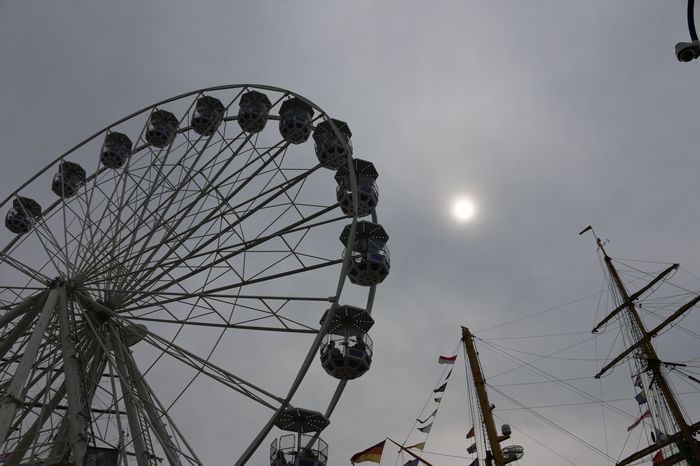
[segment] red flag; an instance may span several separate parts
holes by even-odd
[[[653,458],[652,460],[652,464],[653,466],[657,466],[662,465],[664,461],[664,457],[662,452],[660,449]]]
[[[351,462],[354,466],[355,463],[370,461],[371,462],[380,463],[385,443],[383,440],[382,442],[352,456],[351,458]]]
[[[637,375],[634,382],[634,386],[639,388],[642,389],[643,387],[641,379],[641,375]]]
[[[647,409],[634,423],[627,428],[627,432],[631,431],[632,430],[640,424],[644,418],[652,416],[651,415],[650,409]]]
[[[439,356],[439,361],[438,359],[439,364],[454,364],[456,360],[457,356],[458,355],[453,355],[455,356]]]

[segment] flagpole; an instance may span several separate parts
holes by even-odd
[[[396,442],[392,439],[387,437],[387,439],[396,445],[402,450],[404,451],[416,459],[417,459],[422,462],[428,466],[433,466],[433,465],[424,459],[417,455],[412,452]]]
[[[477,353],[472,339],[472,335],[467,327],[462,327],[462,338],[468,357],[477,396],[479,403],[483,421],[487,433],[487,437],[496,466],[502,466],[506,464],[501,449],[498,435],[492,413],[492,406],[489,402],[485,386],[486,382],[481,371]]]

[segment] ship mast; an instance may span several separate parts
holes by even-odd
[[[462,327],[462,339],[464,343],[472,375],[474,381],[475,389],[486,430],[488,440],[495,464],[495,466],[503,466],[507,463],[504,458],[500,445],[500,441],[507,439],[506,435],[499,437],[496,428],[492,412],[492,406],[489,401],[485,386],[486,383],[482,373],[477,353],[473,341],[472,335],[467,327]]]
[[[691,308],[700,301],[700,295],[683,306],[651,331],[647,331],[635,305],[636,299],[674,270],[678,268],[679,264],[674,264],[665,270],[639,291],[631,295],[627,291],[611,259],[608,255],[601,240],[596,237],[597,245],[603,255],[605,266],[622,299],[622,303],[615,309],[593,329],[594,334],[602,326],[615,316],[621,312],[626,311],[632,328],[632,336],[639,336],[636,342],[602,369],[595,377],[599,378],[611,368],[634,351],[638,351],[646,362],[645,371],[651,372],[652,376],[651,380],[658,388],[680,432],[668,436],[665,441],[658,441],[656,445],[644,449],[618,462],[616,466],[624,466],[642,458],[667,445],[674,442],[679,446],[680,452],[664,461],[663,465],[670,465],[685,460],[692,466],[700,466],[700,446],[693,436],[693,432],[700,430],[700,423],[689,426],[682,412],[678,402],[661,369],[661,362],[652,343],[652,338],[663,328]]]

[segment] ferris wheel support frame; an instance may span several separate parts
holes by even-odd
[[[55,307],[58,297],[58,291],[54,288],[49,291],[43,304],[41,313],[31,334],[17,368],[6,391],[6,395],[0,407],[0,443],[4,443],[9,435],[11,423],[15,415],[20,403],[22,403],[24,398],[23,390],[29,376],[33,362],[36,358],[42,340],[52,316],[52,312]]]
[[[60,421],[55,437],[62,439],[51,446],[50,460],[66,458],[69,452],[76,464],[82,464],[87,453],[90,426],[86,421],[90,416],[90,407],[104,369],[108,368],[114,401],[104,412],[115,412],[120,434],[118,449],[126,448],[121,422],[119,402],[124,406],[129,423],[136,423],[129,428],[133,434],[129,442],[134,444],[138,466],[153,466],[155,460],[149,438],[143,436],[155,435],[170,465],[182,466],[181,458],[202,464],[168,415],[170,407],[164,408],[144,379],[145,373],[141,373],[122,334],[123,325],[134,325],[132,321],[140,318],[113,312],[87,294],[79,292],[74,286],[83,286],[80,280],[64,282],[47,277],[39,270],[34,270],[5,254],[20,239],[18,235],[0,253],[0,258],[10,266],[47,287],[38,294],[24,299],[20,304],[8,308],[4,316],[0,317],[0,328],[25,313],[18,324],[6,337],[0,346],[0,355],[6,352],[19,341],[25,350],[8,385],[17,396],[0,400],[0,443],[7,441],[9,433],[22,423],[21,419],[12,424],[15,415],[22,405],[42,408],[30,429],[21,434],[17,445],[23,445],[39,439],[37,430],[67,394],[66,413]],[[292,406],[291,402],[316,356],[330,325],[330,319],[326,319],[317,332],[307,325],[306,329],[285,329],[294,332],[317,333],[285,398],[278,397],[200,358],[146,330],[143,339],[156,348],[235,390],[272,409],[275,412],[235,465],[241,465],[246,463],[272,429],[278,416],[283,410]],[[236,287],[331,265],[342,264],[335,295],[326,299],[331,303],[331,314],[340,306],[340,299],[352,256],[352,247],[357,232],[358,185],[351,151],[346,141],[340,138],[347,152],[354,213],[342,259],[310,266],[303,263],[301,268],[260,278],[242,280]],[[336,134],[340,133],[335,123],[324,111],[304,97],[280,88],[250,84],[212,87],[187,93],[163,101],[134,113],[98,132],[69,150],[36,174],[1,202],[0,207],[17,196],[20,191],[71,153],[117,125],[166,103],[210,91],[240,88],[242,93],[248,87],[271,90],[300,100],[321,113]],[[120,284],[134,284],[143,282],[156,286],[159,279],[186,259],[178,257],[169,262],[164,255],[151,267],[121,279]],[[33,394],[27,399],[28,380],[50,375],[59,359],[65,367],[65,379],[59,388],[42,388],[39,395]],[[115,235],[129,249],[142,240],[141,250],[126,259],[135,263],[140,253],[149,254],[149,261],[158,252],[158,248],[149,244],[154,232],[135,238],[139,230],[135,229]],[[55,254],[64,254],[66,266],[71,267],[74,262],[67,249],[68,238],[62,238],[65,252],[50,230],[42,231],[37,230],[38,239],[48,252],[46,241],[56,247]],[[49,326],[59,336],[58,341],[63,352],[61,356],[41,354],[38,361],[41,339]],[[255,208],[267,205],[283,194],[292,202],[288,191],[306,175],[287,179],[277,187],[269,189],[282,189]],[[220,215],[217,211],[212,211],[185,235],[174,235],[175,228],[167,232],[179,246],[185,243],[197,228]],[[228,263],[228,258],[268,240],[264,236],[245,241],[220,259],[216,263]],[[300,221],[268,236],[273,239],[285,233],[309,228],[300,226],[319,215],[326,213],[338,204],[316,214],[304,216]],[[113,322],[97,330],[90,314],[94,308],[108,313]],[[90,348],[88,335],[96,340],[93,345],[102,353],[81,363],[73,356]],[[264,162],[253,175],[260,173],[273,162],[289,143],[285,143],[274,155],[275,147],[266,149],[267,158],[260,157]],[[334,411],[348,381],[340,380],[326,411],[327,418]],[[89,245],[75,250],[76,262],[82,262],[84,267],[90,267],[84,259],[94,247],[94,232]],[[88,334],[76,334],[74,317],[72,313],[82,313],[87,326],[80,329]],[[142,220],[155,193],[155,187],[141,201],[145,207],[136,214]],[[376,290],[376,284],[369,287],[366,310],[370,314]],[[189,251],[187,258],[206,248],[215,238],[209,238],[198,244],[194,252]],[[100,223],[96,225],[88,218],[81,226],[101,232]],[[190,272],[173,280],[182,281],[201,271],[198,267],[192,268]],[[138,300],[132,296],[130,301],[125,297],[125,303],[132,306],[129,310],[139,308]],[[61,199],[52,203],[43,213],[52,212],[63,203]],[[255,176],[251,176],[242,186],[227,195],[226,201],[231,199]],[[197,198],[184,208],[191,210],[207,192],[201,192]],[[175,201],[175,196],[159,194],[170,207]],[[171,440],[184,442],[192,456],[188,455]],[[71,235],[71,242],[82,243],[84,231],[78,235]],[[121,212],[128,200],[122,196],[117,217],[121,219]],[[101,167],[84,181],[94,180],[105,168]],[[64,225],[66,212],[79,215],[63,202]],[[255,391],[276,400],[271,404],[266,403]],[[170,432],[176,431],[176,439],[170,437],[163,421],[167,419]],[[24,337],[30,324],[37,322],[26,341]],[[115,377],[121,385],[121,397],[117,398]],[[91,270],[78,268],[75,273],[81,277]],[[279,329],[249,326],[250,329],[284,331]],[[168,209],[161,209],[160,221],[167,221],[164,216]],[[228,225],[224,230],[232,230],[243,219],[239,219],[234,225]],[[44,369],[31,363],[39,364],[45,360],[49,362]],[[123,466],[127,466],[127,455],[120,455]],[[247,328],[243,325],[231,324],[223,327]],[[12,452],[13,457],[19,453],[27,453],[20,448]],[[214,290],[218,292],[234,288],[225,286]],[[154,303],[161,306],[170,300],[166,299]],[[321,299],[296,297],[290,299],[317,300]],[[376,212],[372,212],[372,221],[377,222]],[[188,173],[182,183],[187,182],[192,171]],[[165,289],[156,288],[161,294],[166,295]],[[97,242],[97,246],[104,246],[104,239]],[[117,279],[121,272],[114,268]],[[41,399],[43,391],[50,395]],[[146,317],[141,320],[160,321]],[[52,324],[51,315],[58,317]],[[190,128],[180,128],[178,134]],[[339,219],[317,222],[322,224]],[[198,324],[184,321],[179,324]],[[81,377],[81,371],[85,372],[86,378]],[[24,331],[13,331],[21,330],[25,319]],[[86,201],[90,206],[91,197]],[[94,286],[100,286],[96,280]]]

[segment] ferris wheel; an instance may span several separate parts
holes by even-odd
[[[322,466],[327,462],[327,445],[320,437],[348,381],[364,374],[372,364],[371,313],[376,287],[389,274],[388,236],[377,220],[377,172],[371,162],[353,157],[350,128],[305,98],[282,88],[254,85],[230,85],[194,91],[154,104],[113,124],[70,149],[10,194],[0,205],[6,215],[0,255],[0,464],[138,466],[203,464],[174,414],[192,389],[204,381],[231,392],[237,408],[262,415],[259,425],[251,426],[249,446],[229,462],[246,463],[274,429],[276,437],[270,447],[270,465]],[[296,406],[293,400],[314,362],[339,382],[322,406]],[[258,341],[289,341],[284,359],[270,351],[253,351],[249,346]],[[263,376],[272,372],[289,376],[279,384]],[[295,349],[294,370],[289,371],[289,349]],[[256,364],[239,364],[256,358],[265,360]]]

